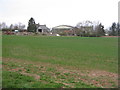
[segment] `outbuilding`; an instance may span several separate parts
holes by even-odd
[[[37,28],[36,32],[45,33],[49,33],[50,31],[50,29],[45,25],[41,25],[37,24],[37,26],[36,24]]]

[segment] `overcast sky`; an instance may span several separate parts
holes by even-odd
[[[50,28],[60,25],[70,25],[74,26],[79,22],[87,20],[94,21],[100,21],[105,27],[106,28],[112,24],[112,22],[117,22],[118,20],[118,1],[120,0],[0,0],[0,22],[5,22],[8,24],[6,25],[14,24],[20,22],[26,25],[26,27],[27,27],[29,19],[32,17],[34,18],[36,23],[45,24]]]

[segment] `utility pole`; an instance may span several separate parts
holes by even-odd
[[[120,24],[120,0],[118,3],[118,21]]]

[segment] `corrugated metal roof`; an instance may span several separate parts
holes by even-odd
[[[67,25],[60,25],[52,28],[55,29],[70,29],[74,27]]]

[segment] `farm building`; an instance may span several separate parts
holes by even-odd
[[[74,31],[74,27],[73,26],[65,25],[60,25],[52,28],[52,33],[56,33],[62,35],[66,35],[64,36],[69,35],[74,35],[75,33]]]
[[[36,32],[45,33],[49,33],[50,31],[50,29],[45,25],[36,24],[37,28]]]

